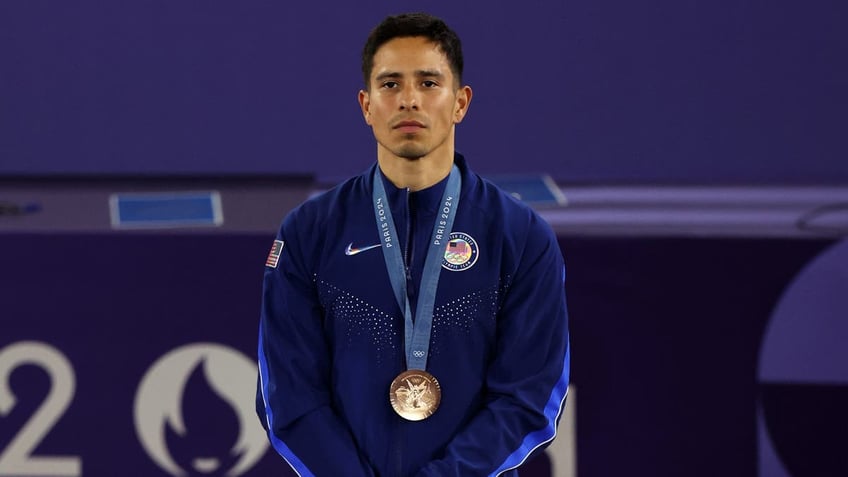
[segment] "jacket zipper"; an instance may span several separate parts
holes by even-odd
[[[413,234],[414,210],[414,202],[410,191],[407,189],[406,203],[407,209],[407,241],[404,260],[405,263],[407,283],[411,285],[412,280],[411,267],[412,267],[414,240]]]
[[[410,191],[407,187],[406,192],[406,206],[407,210],[406,219],[406,246],[404,252],[404,262],[406,274],[407,288],[407,298],[410,299],[417,290],[414,290],[412,278],[412,262],[414,258],[413,252],[414,242],[414,229],[413,225],[414,219],[414,200]],[[396,446],[397,476],[403,475],[403,459],[406,437],[403,431],[404,427],[402,422],[399,419],[396,423]],[[406,366],[406,360],[404,357],[404,366]]]

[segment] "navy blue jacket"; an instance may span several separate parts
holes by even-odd
[[[565,271],[557,240],[549,226],[530,208],[470,171],[460,154],[454,158],[463,178],[459,206],[451,237],[458,255],[443,261],[435,304],[427,370],[439,380],[443,397],[436,413],[423,421],[409,422],[396,415],[389,403],[389,385],[405,369],[403,313],[394,297],[382,252],[378,233],[372,202],[373,168],[300,205],[284,219],[277,238],[282,244],[278,259],[270,257],[265,271],[258,354],[260,374],[256,408],[275,450],[302,476],[451,476],[516,475],[515,468],[552,441],[566,397],[569,374],[569,336],[564,287]],[[413,193],[384,182],[407,265],[408,292],[414,309],[424,260],[446,180],[430,188]]]

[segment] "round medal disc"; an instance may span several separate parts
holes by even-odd
[[[433,414],[439,406],[441,398],[441,391],[439,383],[434,376],[422,370],[412,369],[399,374],[392,382],[390,388],[390,402],[395,412],[403,418],[412,421],[419,421],[427,418]]]

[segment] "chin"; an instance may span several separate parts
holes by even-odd
[[[428,151],[422,148],[418,147],[402,147],[393,152],[397,156],[409,160],[418,160],[427,155]]]
[[[401,155],[398,157],[400,157],[409,161],[413,162],[418,161],[422,159],[423,155]]]

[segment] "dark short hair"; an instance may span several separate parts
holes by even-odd
[[[425,13],[406,13],[387,17],[371,31],[362,52],[361,65],[366,89],[370,89],[370,78],[373,68],[373,59],[380,46],[395,38],[404,37],[424,37],[437,44],[448,60],[456,83],[454,87],[460,87],[463,69],[463,59],[460,39],[456,33],[441,19]]]

